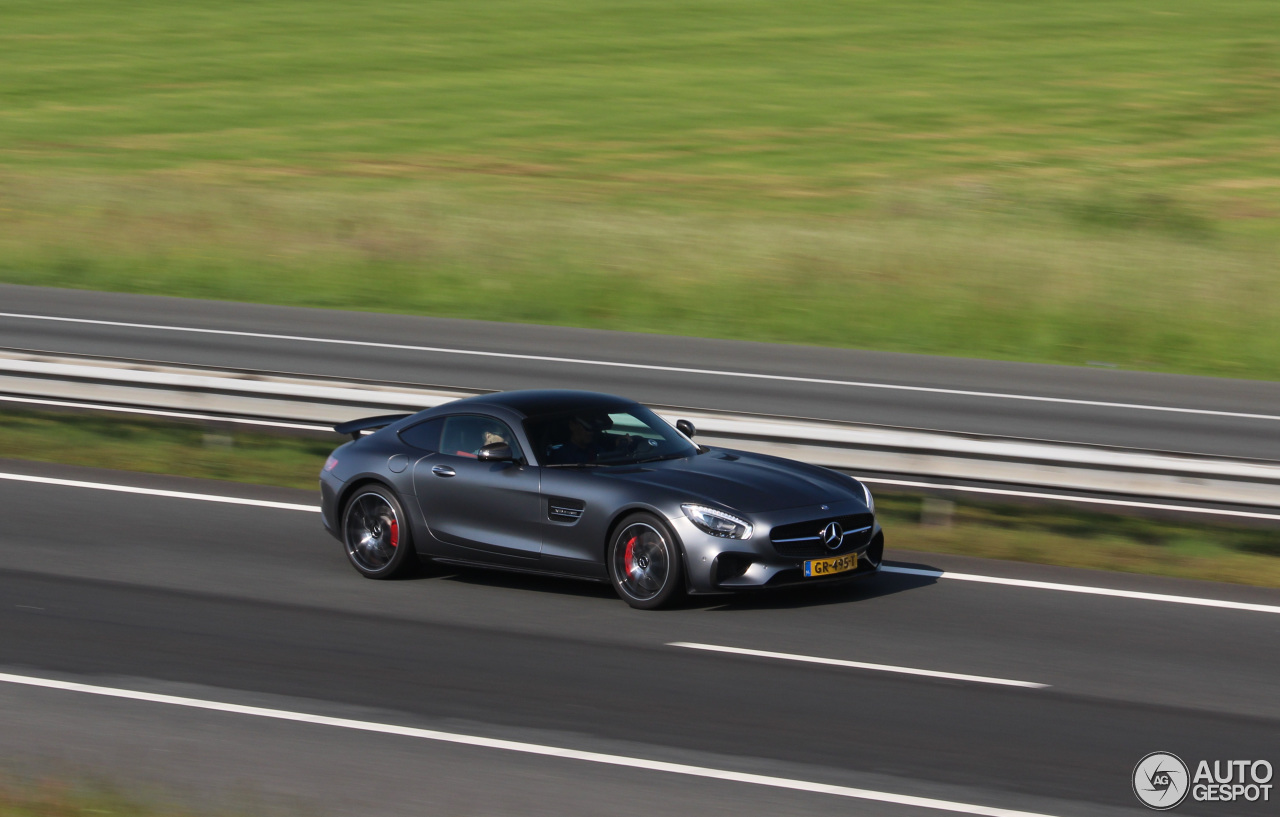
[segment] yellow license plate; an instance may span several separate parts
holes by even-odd
[[[849,554],[849,555],[832,558],[804,561],[804,576],[809,577],[820,577],[850,571],[856,568],[857,560],[857,554]]]

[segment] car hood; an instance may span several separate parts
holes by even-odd
[[[827,469],[788,460],[745,452],[714,449],[708,452],[682,459],[652,463],[634,471],[621,469],[609,476],[668,489],[681,501],[700,501],[745,513],[757,513],[865,498],[857,482]]]

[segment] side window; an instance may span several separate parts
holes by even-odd
[[[399,435],[402,441],[414,448],[426,451],[435,452],[440,450],[439,445],[444,424],[444,418],[437,418],[419,423],[401,431]]]
[[[462,457],[475,458],[480,448],[493,443],[504,442],[508,444],[517,457],[521,456],[521,451],[513,433],[505,423],[493,418],[475,415],[456,415],[444,418],[444,424],[439,447],[441,453]]]

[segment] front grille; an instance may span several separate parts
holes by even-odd
[[[776,526],[771,530],[771,540],[776,551],[783,556],[802,558],[817,558],[848,553],[860,549],[870,541],[874,524],[874,516],[871,512],[838,517],[830,517],[809,521]],[[845,533],[842,544],[837,549],[830,549],[821,541],[820,533],[832,521],[839,523]]]

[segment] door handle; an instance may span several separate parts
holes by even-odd
[[[452,467],[441,465],[434,465],[431,470],[436,476],[443,477],[452,477],[456,475],[456,471]]]

